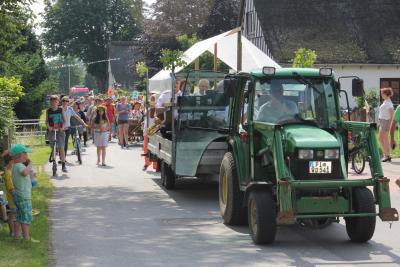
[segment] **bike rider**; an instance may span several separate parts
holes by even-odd
[[[48,135],[51,147],[53,147],[55,141],[56,142],[60,157],[62,166],[62,171],[67,172],[65,161],[65,152],[64,148],[65,142],[65,128],[66,118],[65,114],[63,110],[59,105],[59,97],[56,95],[51,95],[50,98],[50,108],[46,112],[46,124],[48,132]],[[57,134],[54,132],[57,131]],[[57,159],[52,159],[55,160]]]

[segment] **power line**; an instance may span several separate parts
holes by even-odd
[[[94,61],[86,63],[81,63],[69,64],[65,64],[58,66],[50,67],[48,68],[56,69],[68,67],[80,66],[85,65],[90,65],[104,62],[115,61],[120,60],[120,58],[113,58],[111,59],[110,59]]]

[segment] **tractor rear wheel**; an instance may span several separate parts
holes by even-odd
[[[175,186],[175,175],[174,173],[168,164],[163,161],[161,163],[161,178],[162,184],[165,188],[169,190],[174,188]]]
[[[219,200],[220,212],[223,218],[224,223],[228,225],[241,225],[246,224],[246,210],[243,204],[243,199],[244,195],[239,188],[239,184],[235,162],[233,156],[232,152],[227,152],[224,156],[220,169],[219,180]]]
[[[277,227],[276,222],[276,205],[272,193],[269,191],[251,191],[248,201],[248,217],[250,234],[255,244],[270,244],[274,242],[276,234]]]
[[[346,223],[346,227],[347,233],[351,240],[351,241],[361,243],[366,242],[371,239],[375,231],[376,219],[375,215],[369,217],[361,217],[345,218]],[[355,188],[352,195],[353,201],[353,210],[357,213],[376,213],[374,198],[372,193],[369,189],[364,187],[365,188]]]

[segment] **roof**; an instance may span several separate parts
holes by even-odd
[[[285,0],[253,0],[264,34],[268,47],[277,62],[288,63],[294,58],[295,51],[302,47],[314,50],[318,56],[317,63],[326,64],[346,64],[357,63],[396,64],[400,63],[400,6],[397,1],[389,0],[369,0],[359,1],[337,0],[325,1],[305,0],[301,1]]]
[[[320,77],[320,69],[316,68],[280,68],[275,70],[275,75],[272,76],[275,77],[285,77],[296,76],[292,73],[296,72],[304,77]],[[263,74],[262,69],[258,69],[251,72],[251,75],[258,77],[259,78],[267,76]]]

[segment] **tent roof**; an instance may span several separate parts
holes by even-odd
[[[232,30],[199,42],[194,45],[184,52],[182,59],[188,64],[193,62],[206,51],[208,51],[214,55],[214,45],[217,44],[217,57],[231,68],[237,71],[237,59],[236,55],[237,51],[237,35],[238,33]],[[263,52],[249,41],[249,40],[242,36],[242,71],[245,71],[249,72],[254,69],[261,68],[264,66],[270,66],[280,68],[280,66]],[[171,71],[163,69],[149,80],[149,87],[150,91],[163,91],[167,89],[171,89]],[[176,74],[184,68],[179,67],[175,69]]]

